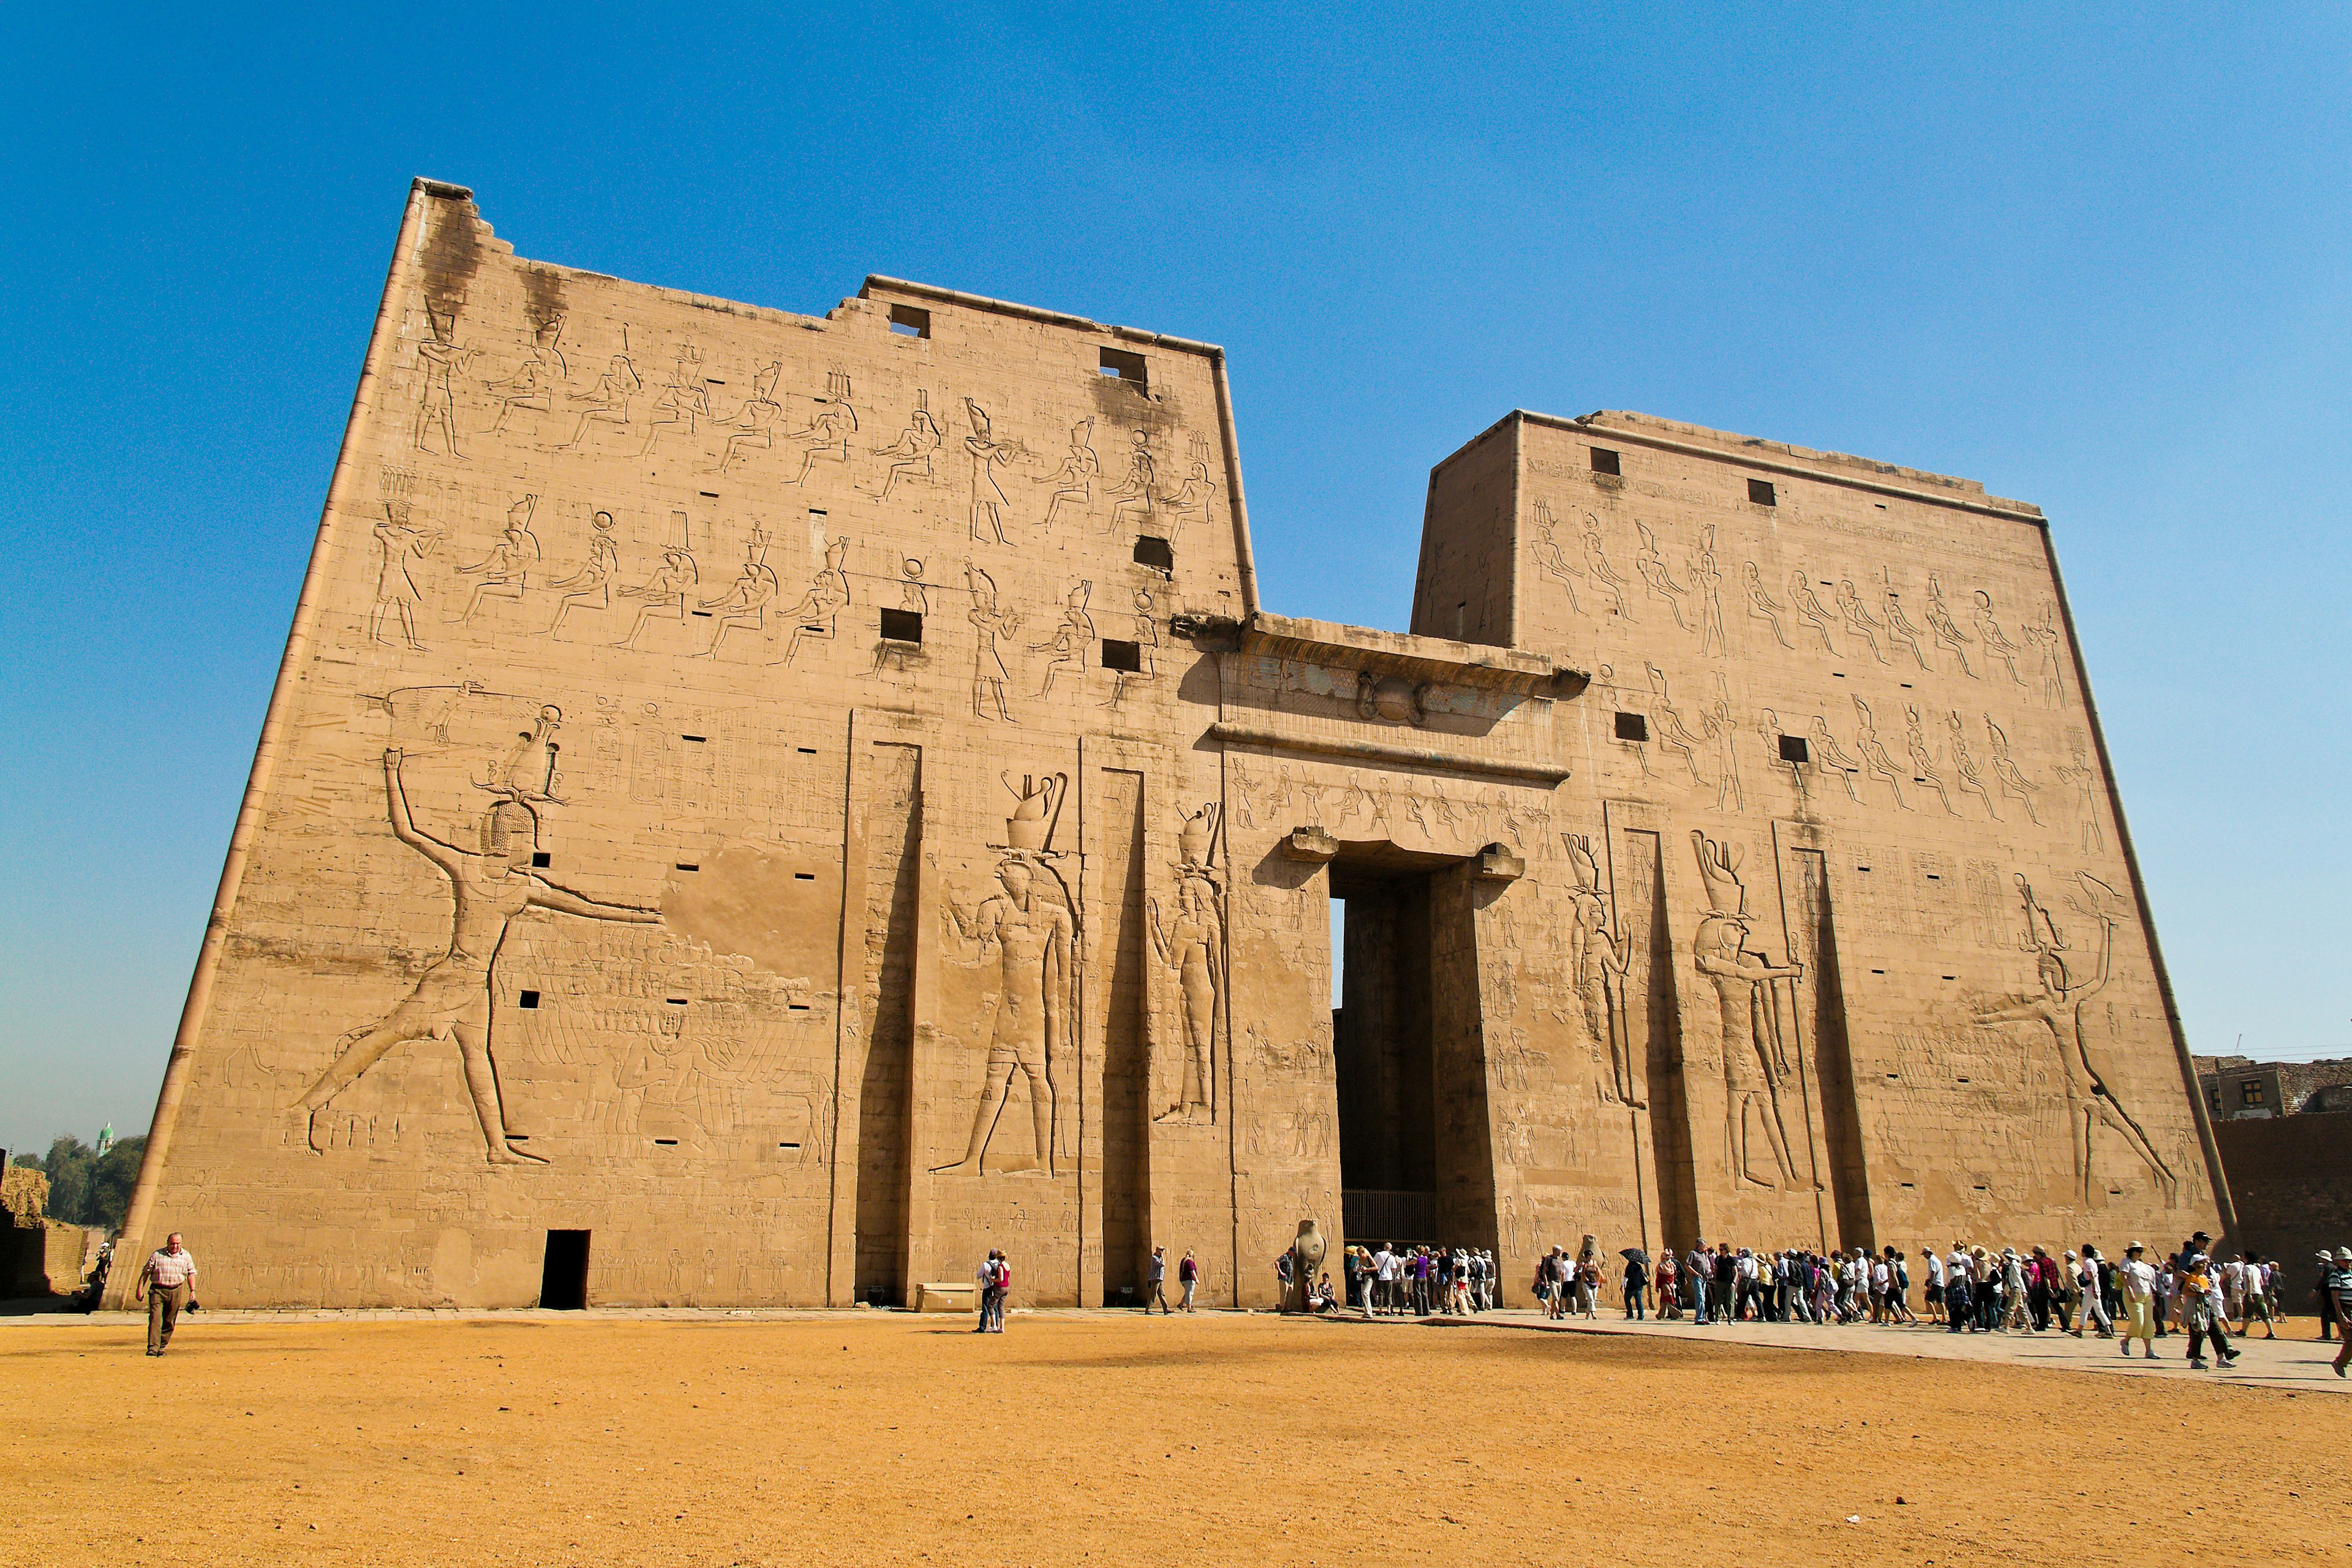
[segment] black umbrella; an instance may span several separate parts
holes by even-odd
[[[1621,1256],[1630,1263],[1638,1264],[1646,1268],[1651,1261],[1649,1255],[1644,1249],[1631,1247],[1621,1249]]]

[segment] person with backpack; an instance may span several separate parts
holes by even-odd
[[[1179,1281],[1181,1288],[1181,1309],[1188,1313],[1194,1312],[1195,1295],[1201,1275],[1200,1267],[1192,1250],[1188,1248],[1179,1266]]]

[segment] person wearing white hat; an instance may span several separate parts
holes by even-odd
[[[2129,1358],[2133,1340],[2141,1341],[2147,1359],[2157,1359],[2154,1348],[2157,1269],[2144,1259],[2144,1246],[2135,1240],[2126,1249],[2124,1262],[2116,1269],[2126,1316],[2120,1345],[2122,1354]]]

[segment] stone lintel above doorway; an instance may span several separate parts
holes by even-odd
[[[1244,746],[1271,752],[1325,756],[1339,760],[1380,763],[1421,770],[1436,770],[1551,787],[1570,777],[1570,769],[1544,763],[1488,756],[1427,746],[1418,747],[1326,733],[1284,731],[1263,725],[1222,721],[1209,727],[1207,738],[1229,746]]]
[[[1580,694],[1590,683],[1590,675],[1533,652],[1421,636],[1388,632],[1318,620],[1274,616],[1260,612],[1237,624],[1238,652],[1303,661],[1328,668],[1358,670],[1376,682],[1398,679],[1412,686],[1447,686],[1543,699],[1569,699]]]

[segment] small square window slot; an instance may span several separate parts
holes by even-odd
[[[1169,541],[1159,536],[1142,535],[1138,537],[1133,554],[1133,561],[1165,574],[1172,575],[1172,550]]]
[[[1747,481],[1748,497],[1751,503],[1765,506],[1773,506],[1777,504],[1777,493],[1774,482],[1749,478]]]
[[[889,308],[889,328],[893,333],[922,339],[930,338],[930,314],[928,310],[909,305],[894,303]]]
[[[1783,763],[1801,764],[1810,763],[1809,742],[1806,738],[1782,734],[1778,737],[1779,754]]]
[[[1589,448],[1591,471],[1597,474],[1614,476],[1622,476],[1621,454],[1616,450],[1596,447]]]
[[[1141,668],[1140,647],[1136,641],[1108,638],[1101,640],[1101,665],[1105,669],[1135,673],[1139,673]]]
[[[1146,361],[1142,354],[1104,346],[1100,351],[1099,374],[1105,376],[1114,376],[1141,391],[1146,390],[1148,385]]]
[[[541,994],[537,990],[526,989],[519,992],[517,997],[517,1006],[523,1009],[536,1010],[540,1005]]]
[[[1614,737],[1621,741],[1645,742],[1649,738],[1646,715],[1618,710],[1614,716]]]
[[[551,858],[549,851],[534,851],[531,857],[530,864],[533,868],[549,868],[551,865]]]
[[[919,645],[923,639],[922,612],[885,607],[880,610],[880,635],[883,639]]]

